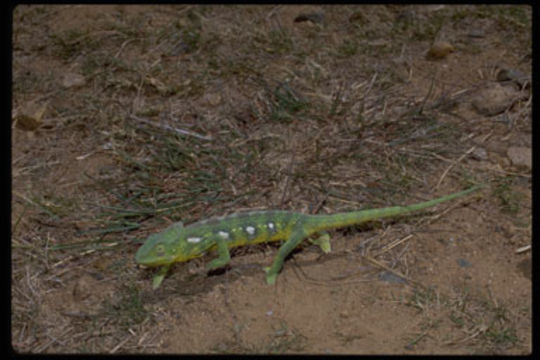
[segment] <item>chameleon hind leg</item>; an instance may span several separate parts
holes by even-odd
[[[326,232],[321,232],[319,236],[315,239],[308,239],[311,243],[316,245],[319,246],[324,253],[328,253],[331,252],[330,235]]]
[[[306,236],[306,235],[301,228],[294,230],[288,240],[280,247],[272,265],[265,268],[267,284],[274,284],[278,273],[281,269],[285,259],[290,253]]]
[[[215,240],[217,247],[218,254],[218,258],[212,260],[206,265],[207,270],[211,270],[225,266],[230,260],[230,254],[226,243],[224,239],[218,236]]]

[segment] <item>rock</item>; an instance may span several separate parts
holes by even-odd
[[[324,18],[324,14],[321,12],[313,12],[311,13],[303,13],[298,15],[294,20],[294,22],[302,22],[309,21],[316,24],[320,24],[323,22]]]
[[[460,267],[471,267],[472,265],[469,261],[463,258],[459,258],[458,257],[457,262]]]
[[[499,82],[508,81],[512,81],[518,85],[522,88],[523,87],[530,86],[531,80],[531,76],[524,73],[518,70],[508,69],[502,68],[497,74],[497,79]]]
[[[77,73],[68,73],[70,72],[63,74],[62,85],[65,89],[70,88],[76,88],[84,86],[86,84],[86,80],[85,77]]]
[[[386,282],[395,284],[398,283],[404,283],[408,282],[404,279],[390,272],[386,271],[379,273],[378,278],[383,281]]]
[[[221,95],[217,93],[212,93],[214,94],[208,94],[205,98],[206,101],[209,105],[214,106],[221,104],[222,100]]]
[[[484,148],[480,148],[480,147],[474,150],[471,155],[475,160],[487,160],[488,158],[487,152]]]
[[[350,15],[348,20],[349,20],[350,23],[358,23],[362,24],[366,23],[367,20],[365,15],[363,11],[357,11]]]
[[[532,262],[531,258],[529,258],[521,261],[517,266],[518,270],[522,273],[522,275],[530,280],[532,279]]]
[[[448,54],[452,53],[455,49],[453,45],[452,46],[449,42],[443,41],[436,41],[431,47],[428,51],[426,55],[426,59],[431,60],[437,60],[445,58]]]
[[[477,112],[481,115],[488,116],[493,116],[501,113],[508,109],[518,100],[522,97],[519,91],[509,86],[503,86],[500,84],[496,83],[479,91],[472,99],[472,105]]]
[[[17,128],[27,131],[33,131],[40,127],[42,123],[42,118],[47,108],[47,103],[43,104],[32,102],[27,102],[16,110],[12,120]]]
[[[484,38],[485,36],[485,34],[483,30],[479,29],[473,29],[467,33],[467,36],[473,38]]]
[[[146,80],[148,84],[149,84],[155,88],[161,95],[165,95],[169,93],[169,89],[163,82],[156,78],[152,77],[148,77]]]
[[[87,275],[82,275],[77,281],[74,285],[72,291],[72,295],[75,301],[79,302],[87,298],[91,295],[94,290],[95,281],[91,277]]]
[[[507,153],[508,158],[509,158],[513,165],[518,166],[522,166],[528,168],[530,171],[532,164],[532,152],[531,148],[525,147],[509,147]]]

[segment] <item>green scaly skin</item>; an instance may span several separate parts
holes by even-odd
[[[153,289],[159,287],[171,265],[176,262],[183,262],[201,256],[208,251],[217,250],[218,256],[206,266],[210,270],[225,266],[230,260],[229,248],[251,244],[286,240],[280,247],[272,265],[265,268],[267,284],[273,284],[288,254],[305,239],[314,234],[321,235],[314,241],[325,253],[330,251],[329,235],[325,231],[333,229],[355,225],[378,219],[404,215],[464,196],[481,188],[483,186],[476,186],[466,190],[431,200],[407,206],[399,206],[325,215],[310,215],[278,210],[247,212],[200,221],[185,227],[181,222],[176,223],[159,233],[151,235],[136,253],[135,260],[139,264],[151,267],[162,267],[153,280]]]

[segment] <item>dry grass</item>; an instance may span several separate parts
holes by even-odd
[[[466,73],[455,78],[437,64],[419,61],[417,55],[442,34],[453,34],[463,54],[474,56],[474,49],[458,32],[476,20],[512,39],[507,51],[530,47],[530,36],[522,35],[530,26],[530,11],[522,7],[447,7],[428,19],[422,7],[325,7],[323,21],[293,22],[299,7],[269,6],[174,6],[101,8],[78,6],[19,6],[14,13],[13,108],[21,107],[29,100],[49,103],[45,119],[37,135],[18,134],[13,143],[12,268],[12,346],[22,352],[130,352],[163,350],[156,334],[166,331],[158,325],[165,319],[159,300],[141,288],[150,280],[131,261],[133,253],[146,236],[175,221],[191,222],[248,208],[275,208],[314,213],[334,212],[415,202],[480,183],[490,184],[504,211],[519,215],[526,227],[528,216],[518,193],[511,187],[530,177],[526,172],[478,167],[470,154],[492,135],[493,125],[482,117],[461,117],[458,107],[477,86]],[[473,353],[504,353],[520,341],[506,306],[474,295],[471,304],[457,301],[472,298],[461,289],[441,302],[421,284],[408,304],[422,310],[425,329],[407,339],[410,350],[438,327],[457,326],[463,336],[444,339],[440,343],[467,343]],[[378,239],[358,252],[373,265],[412,281],[407,256],[410,234]],[[224,352],[303,352],[306,348],[305,335],[284,323],[282,332],[263,346],[225,342],[207,351]],[[530,103],[525,111],[509,113],[515,130],[530,128]],[[66,89],[62,81],[72,73],[83,75],[85,85]],[[64,289],[64,300],[48,295]],[[84,286],[95,287],[103,294],[94,294]],[[60,311],[62,300],[73,305]],[[81,274],[88,276],[88,284],[79,280]],[[438,315],[426,310],[435,304]],[[80,300],[68,297],[80,291]],[[496,64],[485,63],[484,72]],[[344,236],[357,229],[339,231]],[[378,232],[378,223],[369,228]]]

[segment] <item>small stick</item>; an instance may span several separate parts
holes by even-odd
[[[531,246],[530,244],[519,248],[515,250],[515,253],[519,254],[520,253],[521,253],[531,250]]]
[[[289,173],[286,178],[286,181],[282,196],[280,203],[280,207],[283,206],[289,187],[292,170],[294,166],[294,162],[296,154],[296,152],[294,151],[291,157],[291,159],[288,167],[288,171]]]
[[[367,260],[391,273],[412,283],[416,283],[417,282],[404,275],[392,269],[376,260],[369,256],[364,256]]]
[[[134,115],[130,115],[130,118],[149,125],[163,129],[173,131],[179,134],[191,136],[193,136],[200,139],[209,141],[213,138],[210,136],[201,135],[197,133],[187,130],[177,128],[164,124],[157,124],[151,121],[138,117]]]
[[[435,186],[434,189],[437,189],[442,182],[445,177],[452,167],[453,167],[462,160],[469,154],[475,150],[477,146],[473,146],[468,150],[454,162],[448,166],[448,167],[443,173],[438,182]]]
[[[110,351],[109,353],[113,354],[121,348],[129,340],[130,336],[128,336],[123,340]]]
[[[383,247],[376,255],[377,256],[383,254],[383,253],[388,251],[396,246],[409,239],[414,235],[410,234],[409,235],[401,239],[399,239]]]

